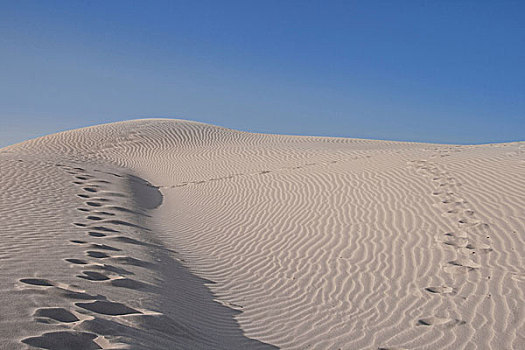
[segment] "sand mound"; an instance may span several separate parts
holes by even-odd
[[[0,229],[1,347],[12,349],[32,347],[51,349],[274,349],[449,349],[472,348],[514,349],[525,348],[525,143],[472,146],[457,146],[333,138],[305,137],[245,133],[200,123],[179,120],[153,119],[107,124],[55,134],[0,149]]]

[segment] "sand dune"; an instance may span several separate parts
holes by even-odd
[[[1,347],[7,349],[41,348],[57,349],[524,349],[525,341],[525,143],[459,146],[351,139],[252,134],[184,120],[150,119],[108,124],[54,134],[0,149],[0,229]]]

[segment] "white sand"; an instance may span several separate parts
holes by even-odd
[[[59,133],[0,149],[0,296],[0,348],[17,349],[32,346],[55,349],[133,348],[142,349],[525,349],[525,143],[472,146],[455,146],[334,138],[282,136],[246,133],[199,123],[178,120],[156,119],[115,123]]]

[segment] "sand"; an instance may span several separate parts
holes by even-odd
[[[163,119],[148,119],[107,124],[54,134],[0,149],[0,316],[0,347],[7,349],[40,348],[55,349],[525,349],[525,142],[463,146],[352,139],[253,134],[190,121]]]

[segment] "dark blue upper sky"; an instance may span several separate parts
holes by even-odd
[[[525,139],[525,1],[442,0],[438,1],[270,1],[197,1],[0,1],[0,146],[62,130],[108,122],[145,117],[170,117],[196,120],[247,131],[454,143],[485,143]]]

